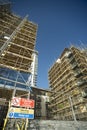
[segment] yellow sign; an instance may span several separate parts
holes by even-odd
[[[34,114],[34,110],[32,109],[19,108],[12,107],[9,109],[9,113],[17,113],[30,114]]]
[[[34,114],[34,110],[33,109],[29,109],[29,114]]]

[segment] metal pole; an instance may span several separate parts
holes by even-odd
[[[28,124],[28,119],[27,117],[25,124],[26,122],[25,126],[25,130],[27,130]],[[28,96],[27,98],[30,99],[30,91],[29,89]]]
[[[3,129],[1,130],[5,130],[6,125],[8,120],[8,116],[10,105],[10,100],[9,102],[9,106],[6,117],[4,121]]]
[[[71,107],[74,120],[75,121],[77,121],[76,118],[75,112],[74,112],[72,100],[70,96],[69,97]]]

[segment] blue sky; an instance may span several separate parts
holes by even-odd
[[[39,52],[38,57],[38,76],[37,85],[38,87],[48,89],[49,85],[48,76],[48,71],[49,69],[55,61],[61,54],[65,47],[69,47],[72,43],[73,44],[77,46],[83,45],[83,44],[87,46],[87,0],[10,0],[12,3],[12,8],[13,12],[23,17],[27,15],[28,13],[29,17],[29,20],[34,22],[34,23],[38,24],[37,38],[36,43],[36,50]]]

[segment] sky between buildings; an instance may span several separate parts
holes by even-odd
[[[37,85],[38,87],[48,89],[49,85],[48,77],[48,73],[49,69],[52,65],[57,59],[61,54],[65,47],[70,47],[70,45],[83,46],[87,46],[87,0],[10,0],[12,3],[12,8],[13,12],[23,17],[27,15],[28,13],[29,17],[29,20],[34,22],[34,23],[38,24],[37,38],[36,41],[36,50],[39,52],[38,57],[38,76]]]

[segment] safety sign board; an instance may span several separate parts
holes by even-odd
[[[34,100],[29,99],[21,98],[20,102],[20,106],[23,107],[35,108],[34,107]]]
[[[17,97],[13,97],[11,101],[11,106],[17,106],[29,108],[34,108],[35,102],[34,100],[30,99],[21,98]]]
[[[8,116],[10,118],[26,118],[33,119],[34,117],[34,110],[33,109],[29,109],[19,108],[12,107],[9,109]]]
[[[29,114],[17,113],[9,113],[8,117],[11,118],[23,118],[34,119],[34,114]]]
[[[13,97],[11,101],[11,105],[14,106],[20,106],[20,102],[21,98],[15,97]]]
[[[33,109],[29,109],[21,108],[10,107],[9,112],[21,113],[28,114],[34,114],[34,110]]]

